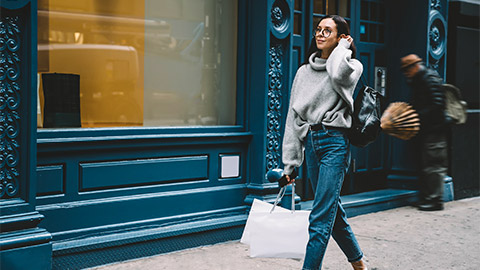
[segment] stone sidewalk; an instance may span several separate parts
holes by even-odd
[[[415,270],[442,269],[467,270],[480,269],[480,197],[467,199],[445,203],[445,211],[431,212],[421,212],[412,207],[405,207],[353,217],[349,220],[363,250],[370,270]],[[237,241],[233,241],[209,246],[205,246],[146,258],[112,264],[93,268],[97,270],[131,270],[143,269],[174,270],[178,269],[215,270],[250,270],[259,269],[266,270],[301,269],[303,260],[266,258],[249,258],[249,247]],[[351,268],[341,251],[332,239],[329,244],[324,260],[323,269],[341,270]]]

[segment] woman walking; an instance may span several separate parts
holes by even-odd
[[[348,169],[350,161],[350,144],[345,132],[351,126],[353,106],[353,92],[363,70],[363,66],[355,57],[356,50],[346,20],[339,15],[328,15],[321,19],[314,31],[307,62],[298,69],[291,90],[290,102],[283,142],[283,162],[285,166],[284,171],[289,182],[294,182],[289,176],[293,173],[294,169],[302,164],[305,150],[306,162],[308,173],[315,195],[313,206],[309,219],[309,240],[304,261],[303,269],[320,269],[330,236],[332,236],[345,254],[354,269],[367,269],[362,259],[363,254],[353,233],[346,219],[346,215],[340,201],[340,193],[344,177]]]

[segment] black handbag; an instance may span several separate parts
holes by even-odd
[[[352,114],[352,125],[347,133],[351,144],[358,147],[364,147],[373,142],[377,138],[379,133],[381,130],[380,124],[381,112],[381,99],[383,96],[376,90],[366,85],[366,81],[362,73],[363,83],[364,85],[355,99],[354,104],[354,111]]]

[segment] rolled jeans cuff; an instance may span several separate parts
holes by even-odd
[[[362,252],[361,254],[353,259],[348,258],[348,260],[350,263],[360,261],[363,257],[364,256]]]

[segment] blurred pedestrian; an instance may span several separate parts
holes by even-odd
[[[349,166],[350,160],[350,144],[346,132],[352,125],[353,97],[354,90],[363,70],[362,63],[355,58],[356,49],[353,42],[347,22],[339,15],[329,15],[322,18],[314,30],[310,48],[307,54],[308,61],[298,68],[292,87],[283,143],[283,162],[285,166],[284,171],[289,182],[294,182],[291,176],[294,170],[302,164],[305,150],[306,162],[308,173],[315,195],[313,206],[309,219],[309,239],[304,260],[303,269],[320,269],[330,236],[332,236],[344,253],[354,269],[367,269],[362,259],[364,255],[346,218],[346,214],[340,202],[340,193],[344,177]]]
[[[436,71],[425,66],[421,58],[414,54],[411,54],[401,58],[401,68],[407,79],[408,84],[412,89],[412,105],[419,115],[421,126],[419,136],[418,134],[421,145],[421,162],[420,187],[419,191],[420,195],[420,199],[417,205],[419,210],[430,211],[443,210],[444,179],[446,175],[448,166],[447,143],[447,130],[449,121],[448,117],[445,113],[445,95],[442,89],[443,80]]]

